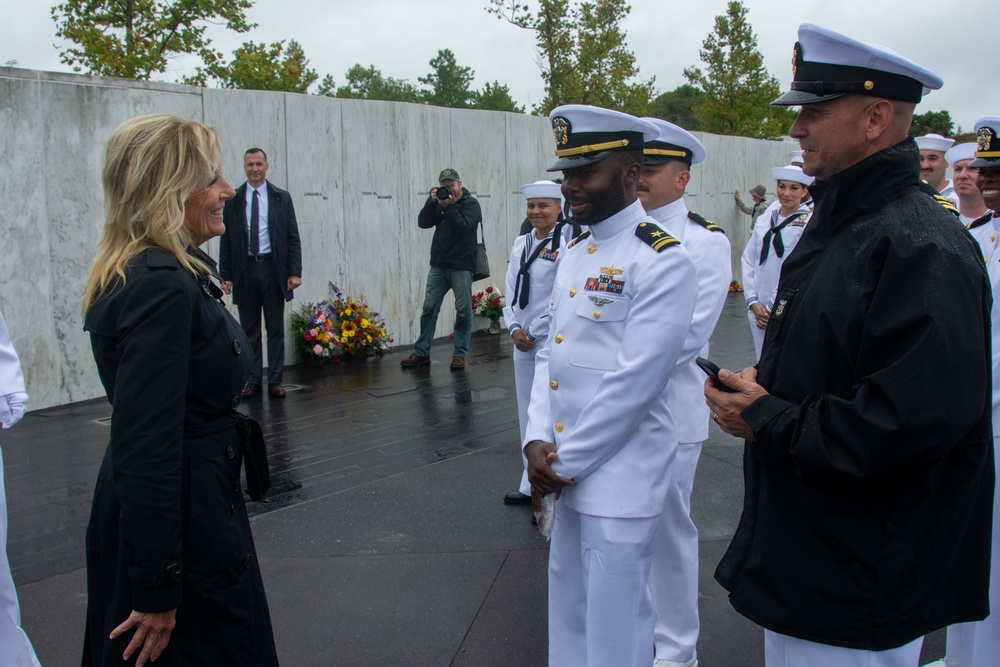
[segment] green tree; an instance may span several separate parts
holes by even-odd
[[[935,133],[946,137],[951,136],[954,127],[954,123],[950,117],[950,113],[946,110],[940,111],[928,111],[922,114],[914,114],[909,132],[910,137],[922,136],[926,134]]]
[[[739,0],[730,0],[726,15],[716,16],[714,31],[707,36],[699,53],[706,70],[695,67],[684,69],[684,77],[694,86],[704,92],[703,98],[694,108],[694,114],[704,131],[720,134],[764,138],[771,138],[786,134],[796,114],[783,107],[771,107],[770,102],[781,95],[779,83],[765,68],[762,56],[757,48],[757,39],[747,17],[748,9]]]
[[[659,95],[650,102],[648,115],[671,122],[689,131],[698,131],[702,129],[701,124],[695,116],[693,110],[696,105],[700,103],[704,93],[690,84],[682,84],[673,90]]]
[[[546,98],[534,108],[535,113],[546,114],[554,107],[569,103],[593,104],[641,115],[646,114],[654,80],[636,81],[639,71],[634,55],[627,47],[625,31],[620,26],[631,10],[626,0],[595,0],[570,6],[570,0],[537,0],[537,10],[515,0],[487,0],[486,11],[518,27],[535,32],[539,64],[546,89]]]
[[[438,50],[437,56],[430,60],[429,64],[434,70],[425,77],[418,77],[418,81],[430,87],[425,96],[425,101],[431,105],[455,108],[464,108],[469,107],[474,95],[470,85],[474,77],[474,72],[471,68],[458,65],[454,53],[448,49]]]
[[[484,110],[505,111],[519,113],[525,113],[525,108],[517,104],[510,94],[508,86],[497,81],[485,84],[484,88],[480,91],[473,92],[471,107],[477,109]]]
[[[345,76],[347,83],[343,86],[337,88],[330,74],[324,77],[317,90],[318,94],[341,98],[412,102],[421,102],[421,91],[407,81],[384,76],[381,72],[372,65],[366,68],[356,63],[347,71]]]
[[[242,33],[257,26],[246,20],[245,12],[253,6],[251,0],[130,0],[67,0],[52,8],[51,15],[57,26],[56,36],[76,44],[59,52],[61,61],[79,72],[86,70],[89,74],[148,80],[153,74],[165,72],[170,57],[185,54],[195,54],[207,67],[221,62],[223,55],[211,47],[211,41],[205,34],[207,23],[223,20],[227,29]]]
[[[295,40],[291,40],[286,50],[283,41],[270,44],[246,42],[234,52],[232,61],[226,64],[214,64],[204,68],[198,68],[194,75],[185,78],[184,82],[193,85],[204,85],[209,77],[215,79],[222,88],[279,91],[305,93],[318,78],[317,72],[307,67],[309,62],[301,46]]]

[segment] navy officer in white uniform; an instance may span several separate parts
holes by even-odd
[[[645,214],[636,191],[642,168],[644,142],[659,135],[652,123],[619,112],[582,105],[564,105],[550,112],[558,159],[550,169],[564,172],[562,191],[575,220],[589,228],[560,256],[553,288],[549,332],[545,347],[538,353],[524,446],[533,493],[556,495],[549,562],[549,665],[648,667],[653,663],[654,610],[647,584],[656,529],[670,483],[670,472],[677,450],[677,432],[667,404],[669,385],[682,352],[694,310],[697,278],[693,259],[680,243]]]
[[[534,374],[535,358],[548,333],[548,311],[557,260],[570,241],[573,227],[561,217],[562,205],[561,185],[550,180],[543,180],[521,186],[521,192],[526,201],[526,215],[531,229],[515,239],[511,250],[505,282],[507,298],[503,313],[505,324],[515,344],[513,355],[516,394],[521,440],[522,445],[527,423],[527,411]],[[518,489],[504,495],[504,503],[514,505],[531,503],[531,491],[527,476],[527,463],[522,454],[523,470]]]
[[[694,260],[697,279],[697,300],[685,348],[696,352],[683,359],[669,385],[668,402],[679,440],[678,452],[671,470],[671,480],[656,535],[651,572],[649,581],[656,613],[654,667],[693,667],[697,666],[696,647],[699,631],[698,600],[698,531],[690,516],[690,497],[703,441],[709,436],[709,410],[701,393],[705,375],[693,360],[696,355],[708,358],[710,338],[723,308],[732,276],[731,246],[721,227],[688,210],[684,200],[685,189],[691,177],[690,167],[704,161],[707,151],[699,140],[682,128],[661,119],[644,118],[658,128],[658,137],[645,143],[643,168],[638,187],[638,196],[646,211],[665,232],[678,239]]]

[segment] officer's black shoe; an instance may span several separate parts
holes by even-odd
[[[505,504],[516,505],[523,505],[531,503],[531,497],[522,493],[519,491],[508,492],[504,497],[503,501]]]

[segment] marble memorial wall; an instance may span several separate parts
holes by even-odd
[[[4,277],[0,305],[23,363],[32,410],[103,396],[80,313],[81,297],[103,223],[103,195],[100,182],[104,145],[113,128],[129,117],[151,113],[170,113],[202,121],[220,133],[224,174],[234,187],[244,182],[243,153],[250,145],[265,149],[269,159],[269,180],[292,193],[302,239],[304,276],[291,307],[326,298],[328,281],[377,308],[399,346],[409,346],[417,337],[432,231],[418,229],[415,218],[441,168],[454,167],[481,204],[493,277],[474,285],[474,290],[503,282],[510,246],[525,215],[519,185],[552,176],[544,171],[554,158],[547,119],[519,114],[441,108],[402,103],[335,99],[299,94],[194,88],[181,85],[0,68],[0,151],[7,161],[0,182],[0,200],[5,201],[0,228],[0,271]],[[737,210],[731,194],[762,182],[773,194],[770,167],[785,164],[794,143],[699,134],[709,151],[707,162],[694,168],[687,198],[689,207],[724,227],[732,243],[734,276],[739,276],[739,257],[748,236],[749,218]],[[455,316],[450,294],[442,307],[435,336],[448,336]],[[206,249],[217,258],[218,241],[209,242]],[[293,363],[290,343],[287,362]]]

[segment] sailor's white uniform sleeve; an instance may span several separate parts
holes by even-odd
[[[616,357],[615,368],[604,375],[590,401],[582,409],[571,434],[560,442],[553,468],[559,475],[576,480],[583,479],[619,451],[655,401],[666,401],[664,390],[681,354],[694,310],[696,277],[694,264],[688,252],[679,246],[656,255],[642,267],[633,279],[635,284],[625,321],[623,337]],[[536,380],[531,399],[547,390],[548,373],[539,373],[536,365]]]
[[[520,322],[514,311],[514,288],[516,283],[516,279],[520,266],[520,257],[523,245],[523,236],[519,236],[515,240],[512,246],[505,278],[505,305],[502,312],[505,324],[510,334],[518,328],[524,328]]]
[[[696,349],[701,350],[707,344],[721,314],[732,278],[731,244],[723,233],[715,232],[702,236],[690,249],[695,265],[697,280],[697,299],[688,337],[698,342]]]
[[[25,385],[21,367],[18,356],[13,346],[8,329],[0,312],[0,395],[25,392]]]
[[[546,442],[555,443],[554,421],[551,417],[549,398],[550,394],[549,384],[549,359],[552,331],[543,341],[539,340],[537,344],[542,344],[535,357],[534,375],[527,413],[528,418],[522,447],[533,440],[540,440]]]
[[[741,256],[744,297],[748,307],[759,300],[759,296],[757,292],[757,285],[756,272],[761,250],[763,231],[763,225],[756,225]]]

